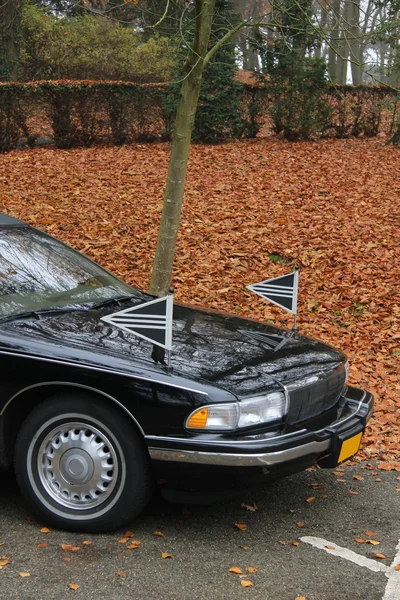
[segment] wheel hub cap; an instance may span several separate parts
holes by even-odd
[[[58,426],[47,433],[40,446],[37,460],[39,477],[44,487],[53,500],[67,508],[78,510],[85,510],[100,506],[110,497],[116,487],[119,475],[118,457],[115,446],[106,434],[96,427],[80,422],[69,422]]]
[[[77,485],[86,483],[92,478],[94,471],[94,463],[90,456],[86,451],[78,449],[71,449],[64,453],[60,461],[60,473],[66,482]]]

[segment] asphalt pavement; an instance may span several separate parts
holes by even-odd
[[[131,598],[138,600],[291,600],[303,597],[307,600],[400,600],[400,557],[400,473],[374,470],[365,464],[341,469],[308,471],[244,494],[240,497],[210,506],[181,506],[156,498],[142,515],[122,531],[104,535],[69,533],[52,529],[47,533],[40,530],[47,525],[34,518],[22,499],[11,473],[0,473],[0,600],[53,600],[67,597],[104,600]]]

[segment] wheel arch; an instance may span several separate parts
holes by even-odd
[[[72,382],[41,382],[27,387],[19,391],[10,398],[0,413],[0,418],[2,423],[5,453],[5,460],[6,466],[11,466],[13,457],[15,442],[19,431],[23,423],[28,416],[41,402],[55,394],[62,392],[70,391],[75,389],[81,391],[87,396],[95,397],[100,399],[106,403],[111,403],[122,413],[126,414],[142,436],[144,437],[144,431],[140,424],[134,416],[119,400],[103,391],[86,385]],[[21,401],[25,409],[21,411]],[[45,387],[46,393],[42,393]]]

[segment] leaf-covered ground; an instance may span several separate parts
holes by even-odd
[[[215,146],[194,146],[192,150],[173,281],[177,301],[213,307],[291,327],[291,316],[247,291],[245,285],[287,273],[297,264],[301,267],[298,324],[301,332],[342,348],[351,361],[350,382],[374,392],[377,402],[375,416],[368,428],[361,457],[380,461],[380,468],[400,470],[400,278],[399,257],[400,227],[400,151],[377,140],[332,140],[315,143],[290,144],[274,138]],[[67,151],[44,149],[17,151],[0,156],[0,210],[19,217],[69,243],[140,288],[148,289],[160,215],[169,154],[167,143],[114,148],[98,148]]]

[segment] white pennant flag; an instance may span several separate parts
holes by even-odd
[[[173,308],[173,293],[167,296],[160,298],[102,317],[101,320],[120,329],[128,332],[141,338],[149,341],[169,351],[172,349],[172,330]]]
[[[298,280],[298,269],[290,274],[263,281],[246,287],[260,296],[281,307],[295,315],[297,314]]]

